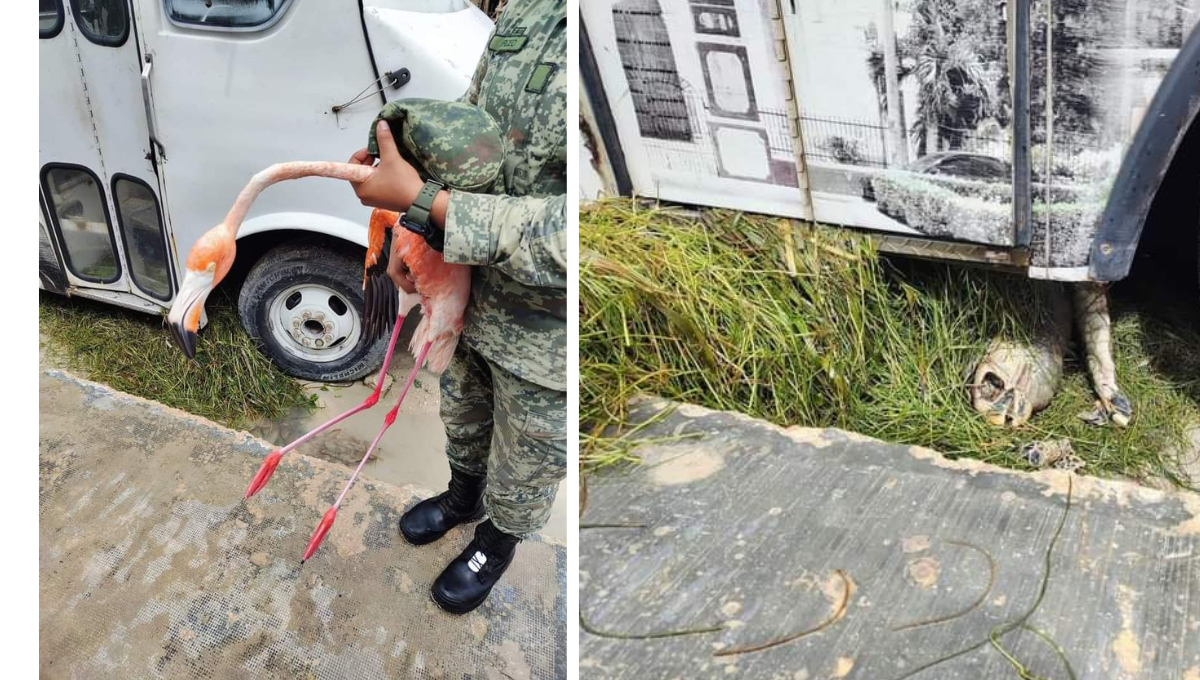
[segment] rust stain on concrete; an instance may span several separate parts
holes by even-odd
[[[672,486],[688,484],[704,479],[714,474],[724,466],[723,456],[717,452],[702,448],[688,447],[687,452],[682,452],[654,466],[651,472],[651,481],[660,486]],[[640,447],[636,453],[641,452]]]
[[[1137,636],[1133,630],[1134,620],[1133,611],[1137,594],[1131,589],[1120,584],[1117,589],[1117,601],[1122,623],[1122,629],[1112,644],[1112,651],[1118,665],[1123,673],[1123,677],[1135,678],[1140,675],[1142,668],[1142,654],[1140,644]]]
[[[936,587],[939,579],[941,565],[939,561],[931,557],[924,557],[909,561],[907,568],[907,576],[910,582],[923,590],[931,590]]]

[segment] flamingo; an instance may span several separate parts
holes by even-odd
[[[365,401],[266,456],[244,495],[248,499],[266,486],[283,455],[345,419],[377,404],[402,324],[412,307],[422,306],[422,320],[414,332],[410,348],[416,360],[394,405],[385,415],[383,425],[338,497],[319,522],[303,554],[302,564],[316,552],[332,525],[340,505],[387,429],[392,425],[421,365],[436,373],[442,373],[450,363],[463,327],[463,316],[470,290],[470,266],[449,264],[418,235],[406,230],[392,233],[400,214],[376,208],[370,217],[363,285],[365,296],[364,339],[370,343],[382,335],[388,321],[395,318],[378,382]],[[273,165],[255,175],[242,191],[224,220],[199,238],[190,251],[185,264],[186,274],[168,316],[168,325],[177,344],[189,358],[194,357],[196,337],[207,296],[228,273],[235,259],[237,233],[252,203],[265,188],[279,181],[312,176],[329,177],[357,183],[367,180],[375,170],[370,166],[328,162],[292,162]],[[395,252],[406,264],[418,293],[411,295],[397,289],[386,273],[392,238],[398,239]]]

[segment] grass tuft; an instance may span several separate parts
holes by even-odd
[[[786,426],[840,427],[888,441],[930,447],[950,456],[968,456],[1004,466],[1025,468],[1018,452],[1033,440],[1067,437],[1095,475],[1159,476],[1184,484],[1178,457],[1187,447],[1186,427],[1200,421],[1200,333],[1119,308],[1114,312],[1116,356],[1121,384],[1138,409],[1132,426],[1124,430],[1089,426],[1077,416],[1095,401],[1079,355],[1069,355],[1061,391],[1051,406],[1018,431],[992,427],[971,409],[966,391],[967,375],[994,336],[1021,339],[1026,331],[1022,320],[1038,307],[1039,288],[1023,278],[948,265],[879,258],[869,240],[846,231],[720,210],[697,213],[617,199],[584,206],[580,214],[580,345],[581,457],[586,465],[603,466],[631,459],[630,439],[606,436],[624,424],[628,399],[641,392],[717,409],[738,411]]]
[[[199,334],[195,361],[190,361],[175,347],[165,326],[165,318],[128,311],[77,298],[69,299],[46,293],[41,293],[39,322],[44,352],[51,360],[84,374],[88,379],[204,417],[237,429],[259,420],[279,418],[297,408],[314,408],[315,396],[306,394],[301,384],[285,374],[258,350],[253,340],[242,330],[233,301],[217,292],[206,307],[211,321]]]

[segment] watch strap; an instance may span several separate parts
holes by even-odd
[[[427,180],[406,213],[406,219],[423,227],[429,227],[429,220],[434,200],[439,193],[445,186],[434,180]]]

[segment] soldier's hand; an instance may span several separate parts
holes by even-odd
[[[399,255],[400,240],[394,231],[392,242],[392,251],[389,256],[387,273],[397,287],[409,294],[413,294],[417,292],[414,280],[408,266]],[[395,227],[396,231],[404,230],[402,227]]]
[[[424,185],[416,169],[401,156],[392,135],[390,128],[384,121],[380,121],[377,127],[376,135],[379,151],[379,161],[374,174],[364,182],[351,184],[363,205],[400,212],[406,212]],[[356,152],[348,161],[353,164],[368,165],[373,161],[364,147]]]

